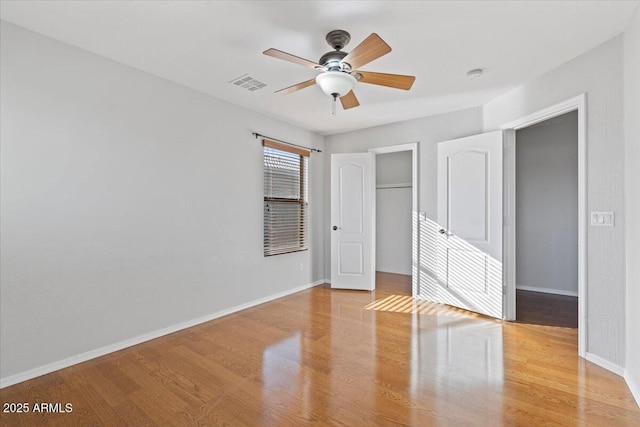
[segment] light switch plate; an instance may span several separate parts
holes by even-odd
[[[614,227],[615,220],[614,211],[597,211],[599,212],[591,211],[591,226],[599,226]]]

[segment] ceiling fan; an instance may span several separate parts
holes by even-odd
[[[406,90],[411,88],[415,80],[414,76],[380,73],[357,70],[361,67],[391,51],[391,47],[374,32],[349,53],[341,51],[349,42],[352,36],[345,30],[333,30],[326,35],[326,41],[335,50],[325,53],[316,63],[280,50],[272,48],[265,50],[263,54],[314,69],[321,72],[317,77],[277,91],[276,93],[288,94],[313,85],[318,84],[325,94],[333,97],[335,115],[335,101],[339,97],[344,110],[360,106],[359,102],[352,89],[359,82]]]

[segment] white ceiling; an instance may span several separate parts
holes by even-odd
[[[481,105],[585,52],[624,31],[638,5],[638,1],[433,1],[429,2],[405,1],[111,1],[1,1],[0,15],[2,19],[194,89],[327,135]],[[359,83],[354,90],[361,103],[360,107],[345,111],[338,107],[337,116],[331,116],[331,100],[316,85],[288,95],[274,94],[275,90],[315,77],[317,71],[262,55],[265,49],[273,47],[313,61],[331,49],[324,40],[325,34],[336,28],[351,32],[352,42],[343,50],[350,51],[372,32],[377,32],[394,50],[362,68],[368,71],[415,75],[417,79],[410,92]],[[266,88],[253,92],[231,85],[228,81],[246,73],[268,84]],[[466,72],[475,68],[483,68],[486,74],[480,79],[467,79]]]

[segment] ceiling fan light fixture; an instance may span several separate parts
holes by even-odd
[[[339,71],[330,71],[320,74],[316,78],[316,82],[326,95],[333,96],[342,97],[351,91],[355,85],[357,81],[353,76],[347,73]]]

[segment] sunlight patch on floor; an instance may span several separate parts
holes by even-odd
[[[432,302],[421,300],[408,295],[391,295],[387,297],[373,302],[363,308],[369,310],[404,313],[412,313],[433,315],[455,317],[484,317],[472,312],[449,306]]]

